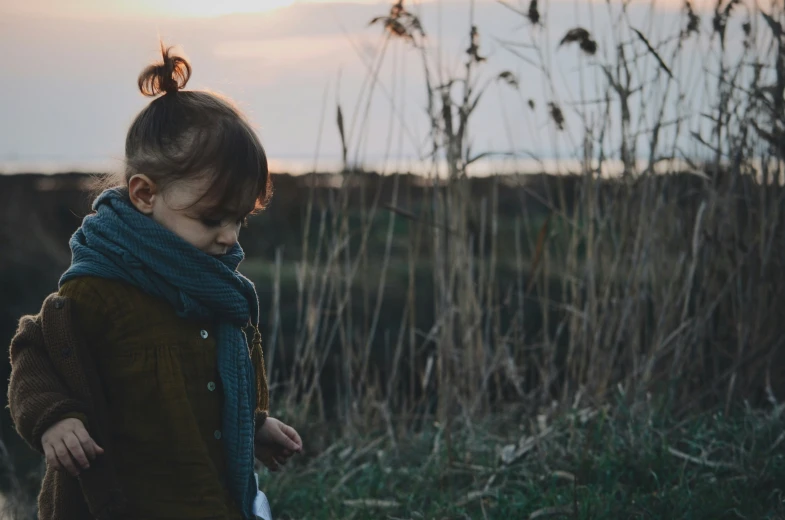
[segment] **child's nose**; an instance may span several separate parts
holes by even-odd
[[[222,245],[228,247],[232,247],[238,240],[238,231],[234,226],[229,226],[226,228],[222,229],[218,237],[218,242]]]

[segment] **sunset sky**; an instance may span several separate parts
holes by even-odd
[[[0,171],[62,169],[119,163],[126,131],[135,114],[150,101],[137,91],[136,78],[144,66],[157,59],[158,40],[181,47],[194,68],[188,88],[213,90],[229,96],[246,111],[257,128],[273,165],[312,164],[316,155],[325,166],[340,155],[335,119],[336,101],[341,103],[352,140],[350,147],[359,158],[371,161],[388,156],[416,156],[422,153],[427,134],[422,66],[415,51],[399,42],[388,47],[368,118],[353,115],[366,113],[366,100],[360,96],[369,66],[385,40],[380,27],[367,25],[372,17],[386,14],[391,3],[374,1],[218,0],[0,0]],[[481,53],[488,56],[483,73],[490,77],[509,69],[520,77],[520,92],[493,84],[473,120],[472,134],[476,150],[526,148],[547,155],[554,151],[537,140],[547,126],[545,85],[540,74],[501,47],[499,40],[526,41],[532,29],[527,21],[493,0],[476,0],[473,16],[481,34]],[[469,0],[430,1],[406,1],[406,5],[423,19],[433,57],[441,50],[442,69],[459,72],[468,44]],[[558,48],[558,41],[568,28],[581,24],[594,28],[602,50],[610,33],[604,1],[550,2],[547,13],[549,49],[566,86],[576,82],[579,56],[576,48]],[[670,34],[679,20],[680,1],[658,1],[656,17],[647,16],[651,2],[639,2],[640,26],[650,34]],[[529,98],[537,101],[538,110],[527,112],[524,105]],[[320,138],[320,120],[325,105],[326,109]]]

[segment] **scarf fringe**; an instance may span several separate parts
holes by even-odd
[[[254,333],[251,351],[251,358],[256,376],[256,412],[269,412],[269,393],[266,369],[261,342],[261,334],[257,325],[253,325]]]

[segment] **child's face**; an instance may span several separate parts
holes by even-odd
[[[162,196],[161,191],[156,191],[155,185],[144,186],[146,176],[136,176],[129,181],[129,194],[134,205],[141,211],[189,243],[206,253],[215,256],[224,255],[238,241],[239,231],[248,212],[235,209],[218,211],[212,206],[209,194],[202,198],[210,183],[210,179],[201,178],[178,181],[170,185]],[[140,181],[135,181],[136,177],[144,177]],[[146,188],[151,193],[145,193]]]

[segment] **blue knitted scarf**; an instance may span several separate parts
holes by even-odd
[[[85,217],[81,226],[71,238],[72,264],[59,281],[60,285],[73,278],[84,276],[94,276],[129,282],[145,292],[168,301],[182,318],[217,320],[217,365],[225,392],[222,423],[222,437],[227,459],[227,481],[230,492],[247,518],[254,518],[251,507],[258,488],[253,473],[254,414],[256,403],[255,375],[246,338],[241,328],[251,324],[258,326],[259,319],[258,298],[253,283],[236,270],[245,255],[238,243],[227,254],[217,258],[204,253],[135,208],[123,189],[108,189],[93,202],[94,213]]]

